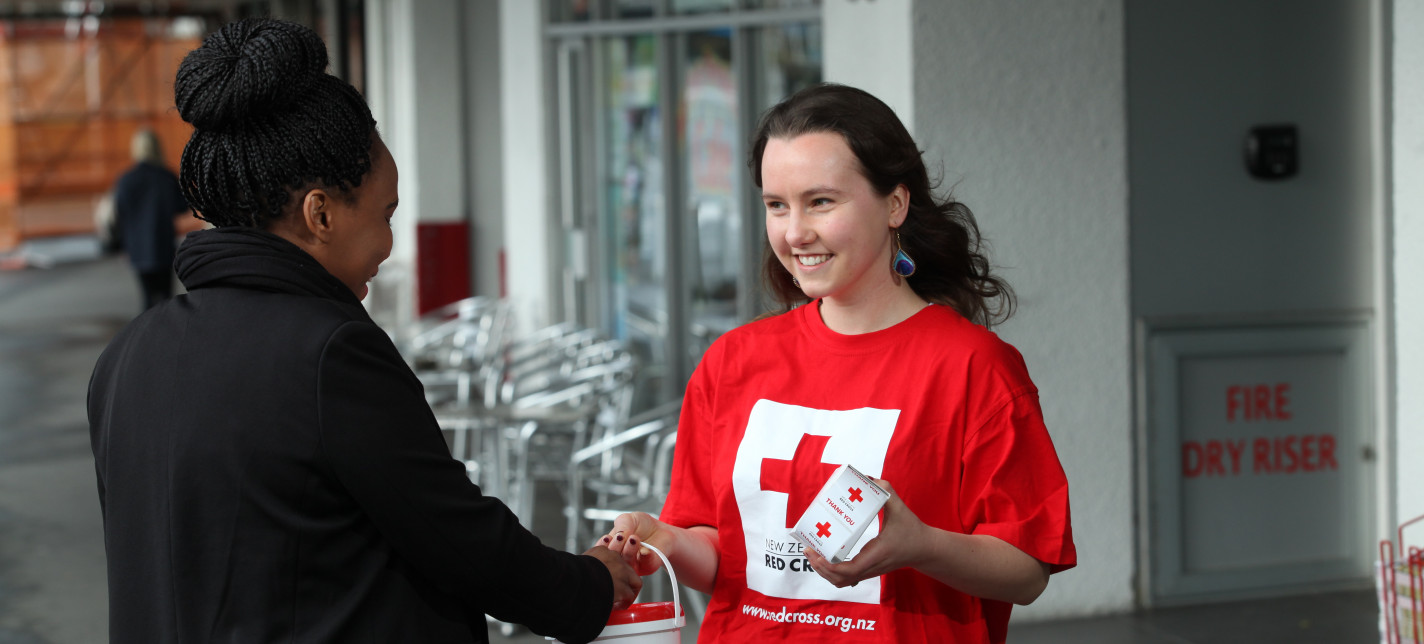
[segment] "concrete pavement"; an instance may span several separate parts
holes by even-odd
[[[101,521],[84,405],[89,373],[95,360],[114,333],[139,311],[139,293],[134,279],[122,257],[57,263],[48,269],[33,268],[0,272],[0,644],[59,644],[107,642],[107,596]]]

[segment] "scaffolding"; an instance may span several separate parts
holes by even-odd
[[[204,22],[199,17],[89,17],[0,20],[0,252],[10,250],[29,238],[94,232],[94,208],[119,175],[131,164],[130,142],[135,130],[148,127],[158,134],[167,164],[175,166],[192,129],[180,119],[174,106],[173,81],[182,56],[200,44]]]

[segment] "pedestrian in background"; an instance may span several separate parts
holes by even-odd
[[[145,310],[170,297],[173,292],[173,268],[177,231],[175,219],[188,214],[189,207],[180,188],[178,178],[164,163],[159,139],[151,129],[139,129],[131,140],[131,151],[134,165],[118,178],[113,191],[114,227],[118,244],[125,250],[138,279]]]

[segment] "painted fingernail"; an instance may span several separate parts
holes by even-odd
[[[624,536],[621,534],[617,534],[619,535],[616,535],[615,539],[620,542],[624,540]]]
[[[606,543],[610,543],[611,541],[610,537],[606,536],[604,536],[601,541],[606,544]]]
[[[637,546],[638,544],[636,537],[634,537],[629,539],[630,546],[631,545]]]

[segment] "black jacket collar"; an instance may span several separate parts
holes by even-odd
[[[217,287],[243,288],[263,291],[313,296],[360,307],[360,302],[352,291],[324,268],[310,255],[282,237],[255,228],[227,227],[199,231],[189,234],[177,252],[174,265],[179,278],[188,291]]]

